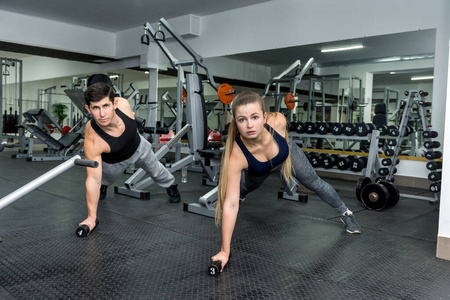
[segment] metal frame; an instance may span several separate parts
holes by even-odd
[[[281,103],[283,102],[283,98],[281,92],[281,83],[290,83],[290,91],[295,97],[296,93],[296,87],[301,81],[306,72],[310,70],[311,67],[314,62],[314,58],[310,58],[302,69],[301,64],[301,60],[298,60],[293,63],[287,68],[279,75],[273,78],[266,84],[265,89],[262,95],[263,100],[269,95],[269,89],[273,86],[275,86],[275,91],[274,95],[275,99],[275,111],[280,112],[281,110]],[[294,77],[284,77],[293,70],[297,73]],[[292,112],[290,112],[289,121],[292,121]]]
[[[22,60],[15,59],[11,58],[0,58],[1,64],[0,73],[1,71],[0,78],[0,138],[1,141],[4,138],[10,138],[10,136],[3,135],[4,126],[3,121],[3,116],[4,118],[3,112],[4,108],[3,107],[3,94],[4,96],[3,86],[4,82],[3,81],[4,67],[8,66],[15,65],[16,70],[18,70],[18,76],[16,84],[18,84],[18,95],[17,104],[19,109],[18,114],[18,125],[22,123],[22,111],[23,83],[22,85],[23,79],[23,65]],[[25,137],[23,130],[18,129],[19,140],[20,145],[26,145]]]
[[[177,81],[177,124],[176,128],[177,134],[165,145],[155,153],[158,159],[161,160],[171,147],[175,147],[175,162],[168,170],[172,173],[193,162],[201,160],[200,155],[197,150],[203,150],[206,146],[206,128],[205,107],[203,95],[203,83],[201,75],[197,74],[199,67],[203,68],[207,75],[207,82],[217,91],[218,87],[205,64],[202,57],[195,52],[175,31],[163,17],[159,22],[159,30],[155,31],[149,23],[144,24],[144,34],[141,38],[141,43],[149,45],[149,34],[169,60],[171,66],[178,70]],[[144,177],[146,173],[143,169],[139,169],[126,181],[124,186],[119,187],[115,186],[115,192],[121,194],[143,199],[149,199],[150,193],[142,189],[154,183],[150,177],[140,181]],[[165,45],[165,33],[160,30],[163,26],[170,34],[189,54],[193,60],[180,61],[176,59]],[[190,154],[181,159],[180,139],[186,133],[188,134]],[[186,86],[187,95],[186,104],[186,125],[181,129],[183,110],[182,95],[184,83]],[[185,74],[182,66],[190,66],[192,70],[191,74]],[[199,117],[199,112],[203,112]]]
[[[399,134],[396,138],[396,144],[394,147],[394,154],[391,158],[392,161],[395,162],[400,154],[400,152],[405,131],[408,124],[411,111],[414,104],[418,104],[417,109],[421,117],[422,125],[423,129],[426,130],[430,127],[427,120],[426,116],[426,109],[424,105],[425,101],[425,97],[421,91],[415,90],[410,90],[407,94],[407,99],[404,108],[401,121],[399,127]],[[434,193],[434,198],[426,197],[415,197],[412,195],[402,194],[402,195],[423,200],[426,200],[433,203],[439,201],[440,197],[440,192]],[[392,181],[394,177],[394,173],[395,163],[389,166],[389,173],[386,177],[387,180]],[[418,95],[418,99],[414,98]],[[430,140],[429,138],[424,140]]]

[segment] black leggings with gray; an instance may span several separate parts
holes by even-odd
[[[292,173],[294,178],[300,183],[308,189],[314,192],[325,202],[335,209],[340,215],[347,211],[347,207],[340,198],[333,187],[318,176],[303,151],[291,139],[290,144],[290,151],[293,171]],[[247,171],[243,171],[241,176],[240,193],[240,198],[244,199],[249,192],[253,191],[261,185],[269,175],[277,171],[281,173],[281,165],[277,170],[271,172],[260,176],[249,175]],[[283,175],[281,174],[282,180],[285,181]],[[284,181],[285,186],[288,184]]]

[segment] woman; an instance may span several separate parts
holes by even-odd
[[[361,227],[356,221],[351,211],[347,208],[331,185],[320,179],[299,147],[292,141],[289,146],[286,117],[279,113],[265,113],[264,102],[261,96],[254,92],[244,91],[233,100],[232,107],[233,119],[230,124],[226,146],[222,158],[216,213],[216,224],[222,218],[222,242],[221,251],[212,257],[212,261],[221,261],[223,268],[229,260],[231,239],[237,217],[240,199],[244,199],[245,195],[260,186],[269,175],[276,171],[281,171],[284,179],[288,181],[293,177],[307,188],[313,191],[324,201],[333,207],[340,215],[347,232],[352,233],[361,233]]]

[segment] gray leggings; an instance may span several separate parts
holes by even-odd
[[[293,177],[300,183],[310,190],[314,192],[325,202],[335,209],[340,215],[347,211],[347,208],[334,189],[331,185],[321,179],[316,173],[303,151],[291,139],[290,144],[290,151],[293,170]],[[267,174],[259,176],[249,175],[247,171],[243,171],[241,176],[240,193],[240,198],[243,199],[249,192],[253,191],[261,185],[269,175],[275,172],[279,171],[285,187],[287,184],[281,172],[281,165],[278,169]]]
[[[166,167],[159,162],[155,154],[152,150],[152,145],[144,138],[140,136],[141,139],[140,144],[134,154],[127,160],[112,164],[102,162],[102,185],[111,185],[116,181],[119,176],[121,176],[128,167],[133,164],[137,167],[144,169],[149,175],[155,183],[162,187],[170,187],[175,181],[174,176],[170,173]]]

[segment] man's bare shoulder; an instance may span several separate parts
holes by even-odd
[[[99,155],[107,150],[108,145],[107,144],[98,134],[91,126],[91,122],[95,122],[92,119],[91,121],[87,123],[85,128],[84,147],[84,151],[94,156]]]
[[[116,97],[115,99],[116,103],[116,107],[128,116],[134,119],[134,113],[128,101],[128,100],[125,99],[121,97]]]

